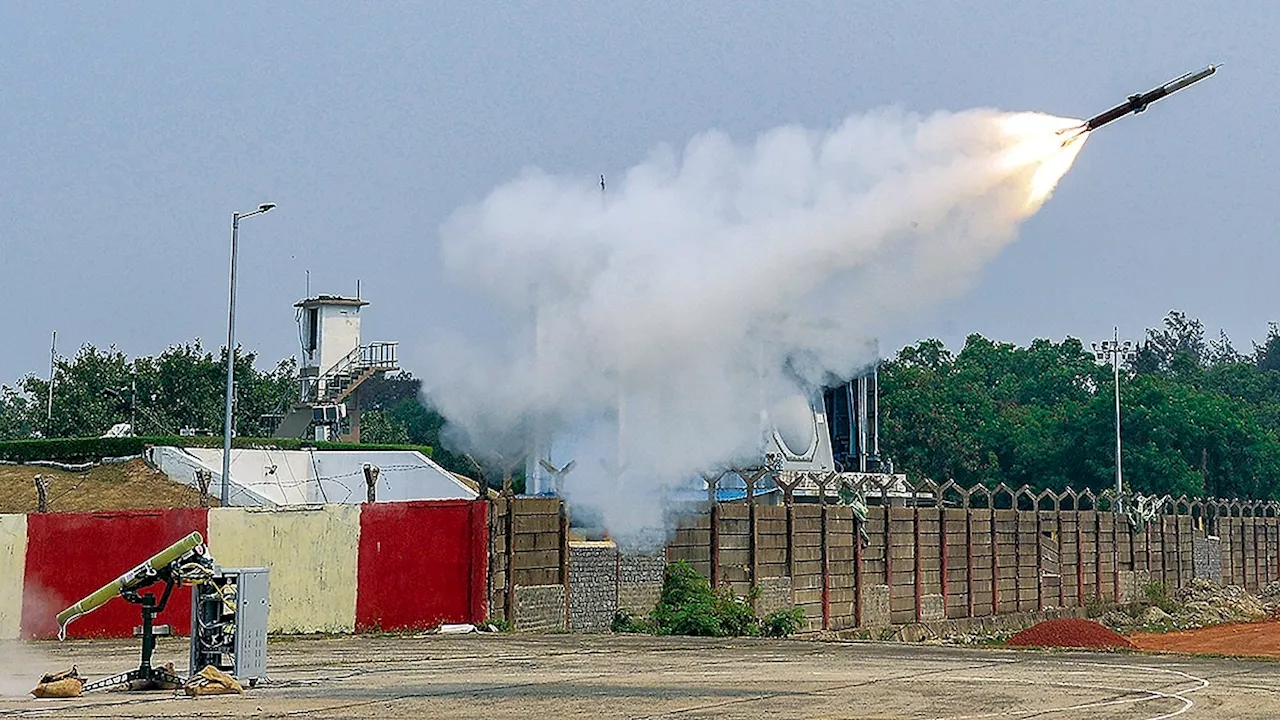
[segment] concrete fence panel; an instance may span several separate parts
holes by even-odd
[[[22,589],[21,637],[47,639],[57,637],[56,614],[195,530],[207,536],[207,510],[198,509],[35,514],[26,517],[27,540]],[[129,637],[141,620],[139,607],[114,599],[74,622],[68,628],[68,637]],[[170,625],[176,634],[189,633],[191,604],[189,587],[174,590],[166,610],[158,615],[156,623]]]
[[[0,515],[0,640],[15,639],[20,636],[23,586],[27,547],[27,523],[25,515]]]
[[[356,629],[357,571],[361,507],[354,505],[327,505],[285,510],[272,510],[253,508],[218,508],[210,511],[208,542],[211,552],[220,565],[231,567],[270,567],[269,612],[269,631],[273,633],[349,633]]]
[[[486,619],[487,599],[484,591],[488,552],[487,503],[468,501],[435,501],[361,505],[359,525],[358,587],[355,630],[396,630],[430,628],[442,623],[480,622]]]

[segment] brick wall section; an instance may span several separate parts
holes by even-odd
[[[553,632],[565,630],[567,626],[564,599],[564,588],[562,584],[537,586],[516,586],[514,590],[514,611],[512,623],[515,630],[527,632]]]
[[[490,502],[488,518],[489,528],[489,558],[487,587],[490,617],[511,620],[506,603],[506,591],[508,576],[508,558],[505,548],[509,518],[504,501]]]
[[[666,562],[662,555],[632,555],[622,554],[618,560],[616,604],[618,608],[639,616],[646,616],[650,614],[660,599]]]
[[[756,610],[758,615],[763,618],[776,611],[789,609],[794,606],[792,587],[792,578],[785,576],[780,577],[762,578],[758,584],[760,595],[757,602]]]
[[[1222,543],[1220,538],[1195,537],[1193,541],[1193,574],[1195,578],[1219,581],[1223,575],[1221,548]]]
[[[556,498],[500,498],[491,501],[489,513],[489,537],[490,559],[488,566],[488,591],[490,616],[515,623],[514,601],[508,605],[516,586],[528,587],[556,585],[561,588],[562,615],[568,600],[567,577],[568,554],[567,519],[562,503]]]
[[[618,582],[618,551],[613,543],[588,542],[584,543],[570,543],[569,586],[569,627],[576,632],[608,632],[619,605],[620,586]]]

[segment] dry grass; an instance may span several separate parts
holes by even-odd
[[[0,513],[34,513],[37,509],[37,494],[34,481],[35,475],[42,475],[51,481],[49,489],[49,512],[80,512],[106,510],[194,507],[199,505],[199,493],[194,489],[173,481],[141,460],[133,460],[125,463],[96,466],[86,472],[70,472],[38,466],[15,465],[0,465]]]

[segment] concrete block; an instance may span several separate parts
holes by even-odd
[[[282,509],[236,508],[215,508],[208,512],[208,547],[219,565],[226,567],[266,567],[270,569],[268,630],[273,633],[349,633],[355,630],[358,579],[357,572],[360,525],[360,505],[324,505]]]
[[[890,625],[890,606],[889,585],[866,585],[863,590],[863,600],[862,627],[882,627]]]
[[[946,619],[945,598],[939,594],[924,594],[922,598],[921,608],[923,621],[937,621]]]
[[[760,591],[760,595],[757,601],[757,614],[762,618],[776,611],[789,609],[794,606],[794,596],[792,584],[792,579],[788,576],[760,579],[757,585]]]
[[[569,629],[576,632],[609,632],[619,605],[619,592],[618,577],[620,560],[617,548],[612,542],[570,543],[569,582]]]
[[[1221,543],[1221,539],[1215,536],[1202,537],[1197,535],[1193,540],[1193,577],[1212,581],[1219,584],[1222,580]]]
[[[536,586],[516,586],[515,591],[513,625],[515,630],[533,632],[547,632],[562,631],[566,629],[565,599],[564,586],[557,584]]]

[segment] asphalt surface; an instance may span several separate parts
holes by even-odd
[[[1274,718],[1280,716],[1280,664],[1248,660],[1158,655],[994,650],[896,644],[565,635],[433,635],[287,639],[269,645],[269,680],[239,696],[187,698],[168,692],[95,694],[65,701],[21,698],[42,672],[76,666],[92,680],[136,666],[137,646],[132,642],[0,643],[0,718],[179,717],[457,718],[735,718],[1080,718],[1156,720],[1166,718]],[[185,667],[185,642],[166,638],[155,657]]]

